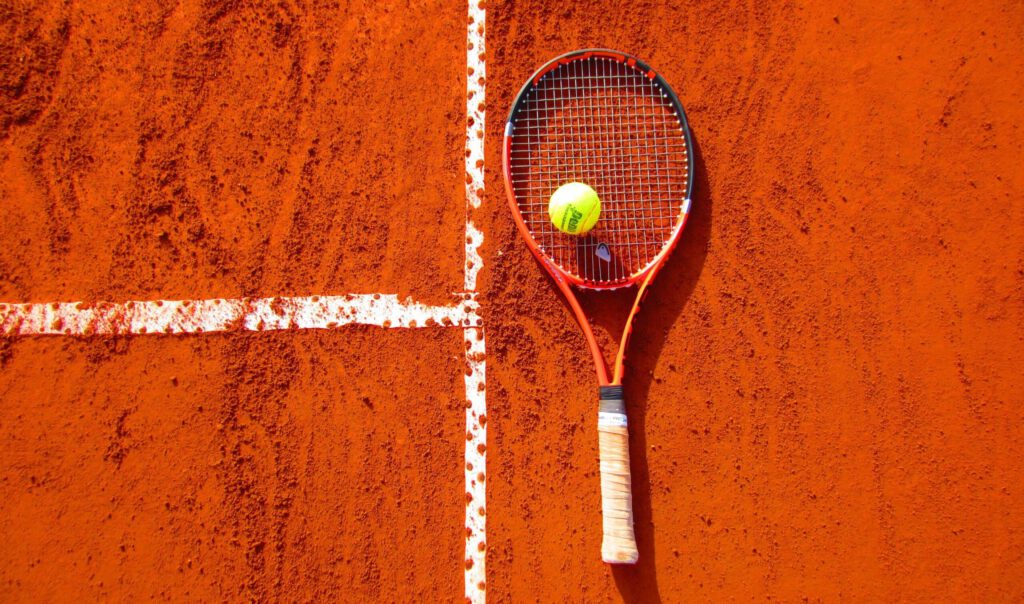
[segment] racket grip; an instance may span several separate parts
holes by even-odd
[[[600,393],[598,426],[602,503],[603,527],[602,557],[605,563],[626,564],[636,563],[638,556],[633,524],[628,430],[622,386],[600,386]]]

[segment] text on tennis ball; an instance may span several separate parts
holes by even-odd
[[[585,183],[577,182],[570,182],[560,186],[552,195],[549,202],[549,216],[553,225],[560,231],[572,235],[581,235],[591,230],[596,224],[599,218],[601,210],[600,200],[595,190]]]

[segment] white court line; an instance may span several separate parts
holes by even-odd
[[[483,604],[486,598],[486,371],[484,331],[476,297],[477,276],[484,263],[478,251],[483,242],[483,233],[475,227],[470,214],[481,206],[484,187],[485,62],[485,8],[482,0],[470,0],[468,8],[467,44],[466,212],[464,292],[456,294],[458,302],[450,306],[429,306],[388,294],[257,298],[223,298],[199,300],[162,300],[111,302],[0,303],[0,336],[71,336],[173,334],[314,329],[332,329],[351,324],[377,325],[385,328],[462,327],[466,351],[465,395],[466,399],[465,487],[466,491],[464,584],[466,601]]]
[[[467,497],[465,520],[466,528],[465,569],[464,580],[466,601],[481,604],[486,601],[486,443],[485,350],[484,329],[464,329],[468,369],[465,380],[467,403],[467,438],[465,450],[466,484]],[[469,0],[467,24],[467,71],[465,160],[466,180],[466,227],[465,290],[473,293],[476,289],[477,275],[483,264],[479,251],[484,236],[472,222],[472,212],[481,206],[485,187],[484,163],[486,58],[485,35],[486,17],[485,0]]]
[[[361,294],[359,295],[189,300],[132,301],[121,303],[101,302],[97,303],[69,302],[25,304],[0,304],[0,333],[10,336],[23,335],[70,335],[74,336],[103,335],[179,334],[234,331],[265,331],[299,329],[330,329],[349,324],[375,325],[385,327],[478,326],[477,304],[470,293],[456,306],[428,306],[408,300],[400,302],[395,295]]]
[[[466,514],[466,560],[465,581],[466,597],[469,601],[483,603],[485,599],[486,513],[486,410],[485,391],[486,377],[485,346],[483,328],[468,328],[463,331],[466,350],[467,369],[465,380],[467,403],[466,417],[467,429],[465,460]]]

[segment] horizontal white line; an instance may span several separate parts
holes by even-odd
[[[325,296],[183,300],[161,300],[93,303],[67,302],[15,304],[0,303],[0,335],[73,335],[186,334],[212,332],[329,329],[354,324],[409,328],[439,326],[462,327],[477,326],[482,324],[474,294],[458,294],[458,302],[450,306],[430,306],[407,299],[401,302],[396,295],[378,294],[353,294],[338,296]]]

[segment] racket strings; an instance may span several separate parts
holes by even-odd
[[[547,73],[534,84],[514,119],[510,160],[511,180],[522,218],[541,250],[565,271],[587,281],[605,285],[626,284],[655,260],[672,236],[685,211],[689,174],[689,149],[676,108],[660,85],[638,69],[610,58],[592,57],[566,63]],[[585,236],[569,236],[557,230],[549,219],[547,209],[550,196],[562,183],[581,181],[596,189],[602,201],[601,216],[595,228]]]

